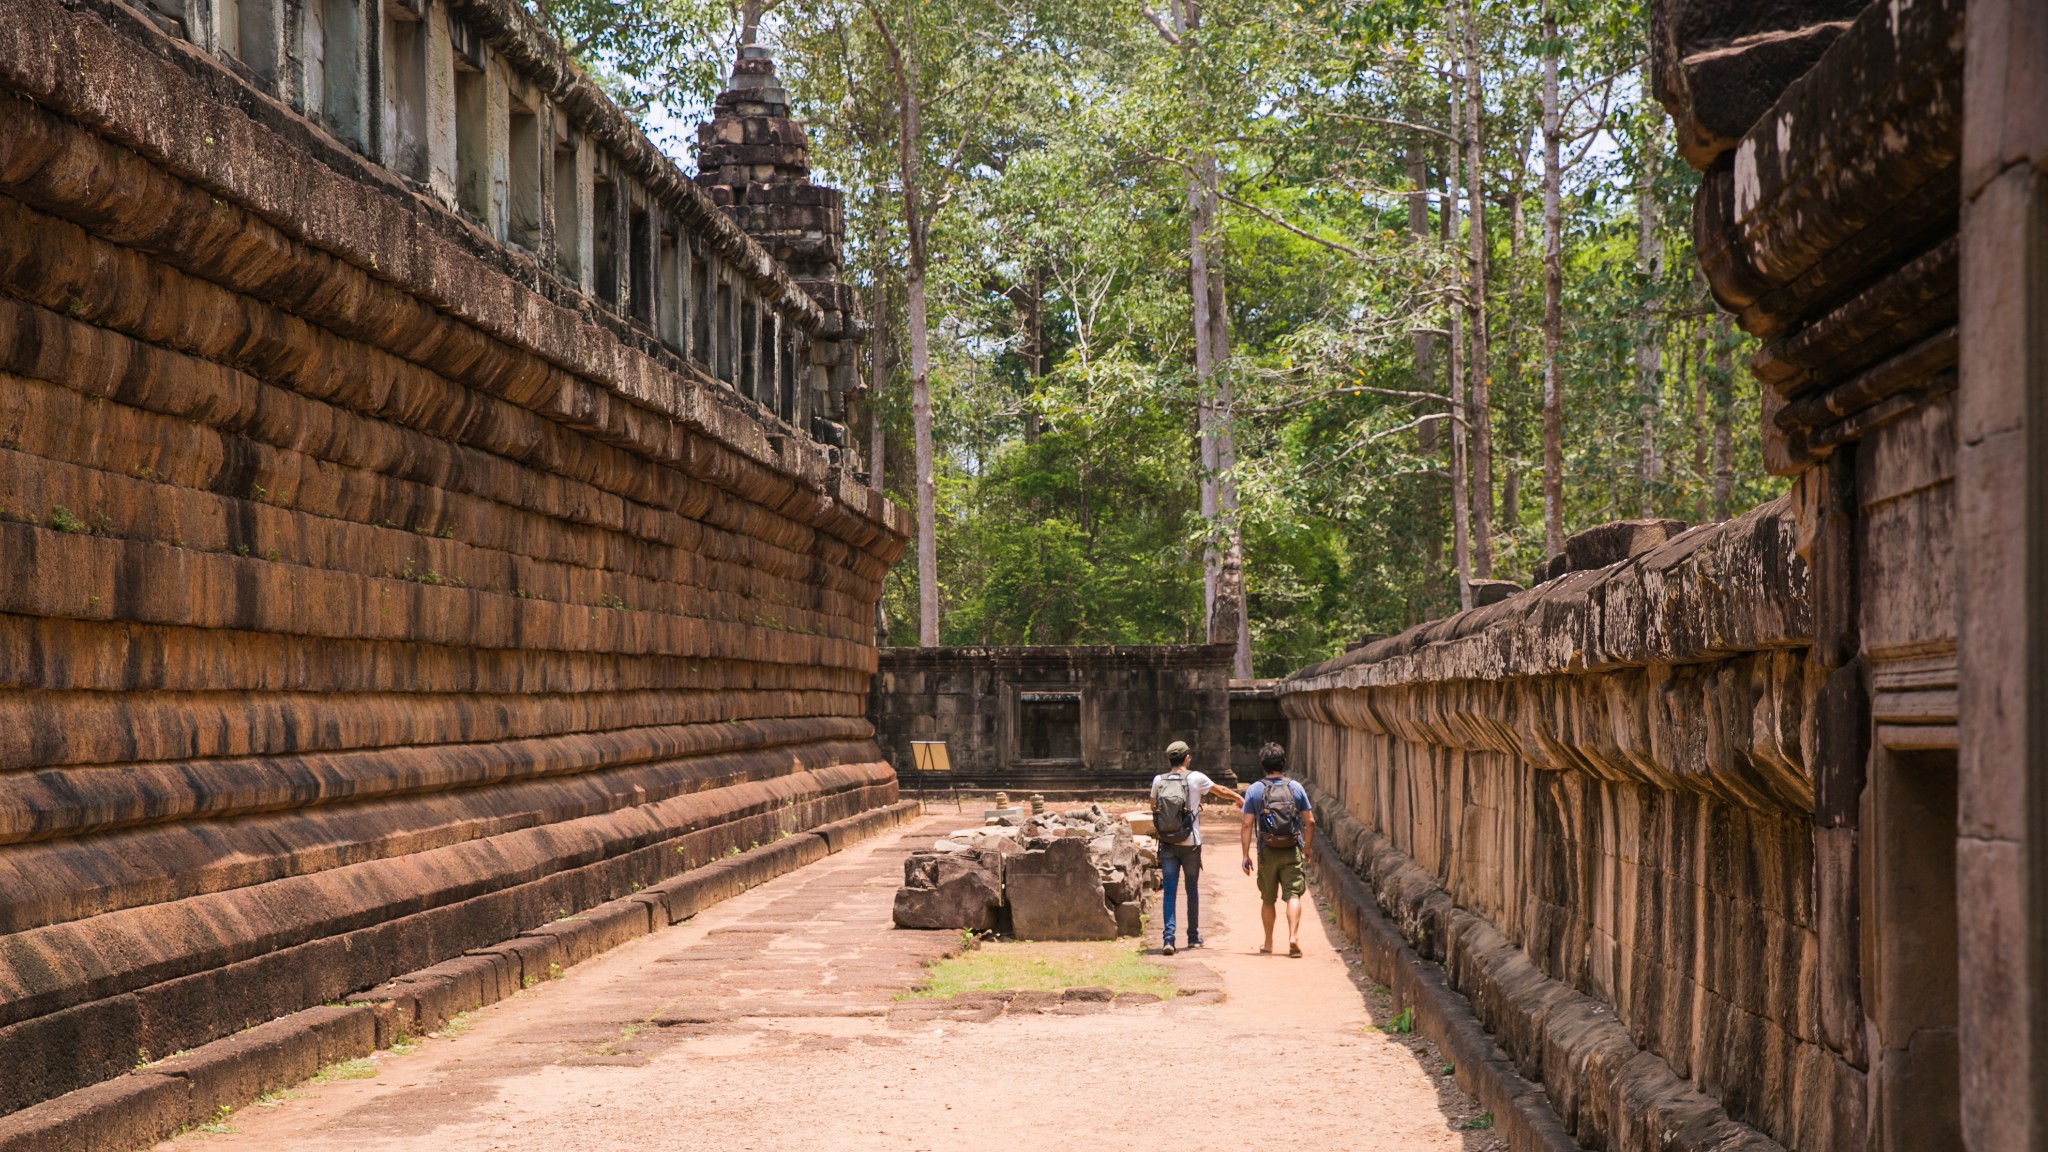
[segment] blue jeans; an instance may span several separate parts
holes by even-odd
[[[1159,855],[1163,875],[1164,915],[1162,942],[1168,946],[1176,943],[1177,921],[1177,887],[1181,877],[1185,876],[1188,912],[1188,940],[1191,946],[1200,943],[1198,886],[1201,867],[1201,845],[1190,844],[1160,844]]]

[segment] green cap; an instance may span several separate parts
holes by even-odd
[[[1175,740],[1166,747],[1166,756],[1171,757],[1190,754],[1190,747],[1185,741]]]

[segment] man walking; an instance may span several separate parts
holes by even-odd
[[[1262,904],[1261,914],[1265,937],[1260,953],[1271,954],[1278,901],[1285,900],[1290,957],[1302,957],[1299,941],[1302,898],[1305,890],[1304,858],[1313,838],[1314,816],[1303,786],[1285,776],[1286,759],[1283,747],[1270,742],[1261,747],[1258,756],[1264,777],[1247,788],[1242,808],[1241,842],[1244,872],[1250,874],[1254,871],[1253,840],[1258,837],[1257,878]]]
[[[1200,809],[1204,796],[1212,790],[1230,799],[1233,804],[1243,804],[1242,796],[1191,768],[1190,747],[1177,739],[1166,748],[1170,771],[1154,777],[1151,788],[1154,833],[1158,841],[1164,893],[1163,952],[1173,956],[1177,943],[1176,905],[1177,882],[1185,876],[1188,918],[1188,947],[1201,947],[1198,889],[1201,865]]]

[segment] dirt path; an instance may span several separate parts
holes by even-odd
[[[1426,1043],[1375,1030],[1364,994],[1317,916],[1303,928],[1304,960],[1259,955],[1256,891],[1233,867],[1229,828],[1217,826],[1204,879],[1204,949],[1170,959],[1184,986],[1223,990],[1149,1005],[1068,1005],[1074,1014],[1010,1014],[979,1024],[891,1007],[929,961],[958,944],[949,934],[893,930],[888,915],[904,852],[960,820],[950,815],[854,848],[709,910],[692,922],[643,938],[471,1017],[406,1054],[380,1053],[370,1079],[330,1079],[226,1118],[223,1132],[193,1132],[161,1149],[438,1152],[481,1150],[715,1149],[954,1150],[1040,1148],[1228,1150],[1283,1146],[1366,1152],[1492,1148],[1492,1133],[1456,1129],[1475,1109],[1444,1075]],[[1293,1100],[1283,1122],[1270,1101],[1279,1092]]]

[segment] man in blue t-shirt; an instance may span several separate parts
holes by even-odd
[[[1304,858],[1313,836],[1314,818],[1307,794],[1300,784],[1285,777],[1285,749],[1270,741],[1259,750],[1259,761],[1265,775],[1246,790],[1242,811],[1241,844],[1245,874],[1254,872],[1253,845],[1256,836],[1259,848],[1256,868],[1261,899],[1264,943],[1259,952],[1271,954],[1278,901],[1285,899],[1290,957],[1302,957],[1298,938],[1305,881]]]

